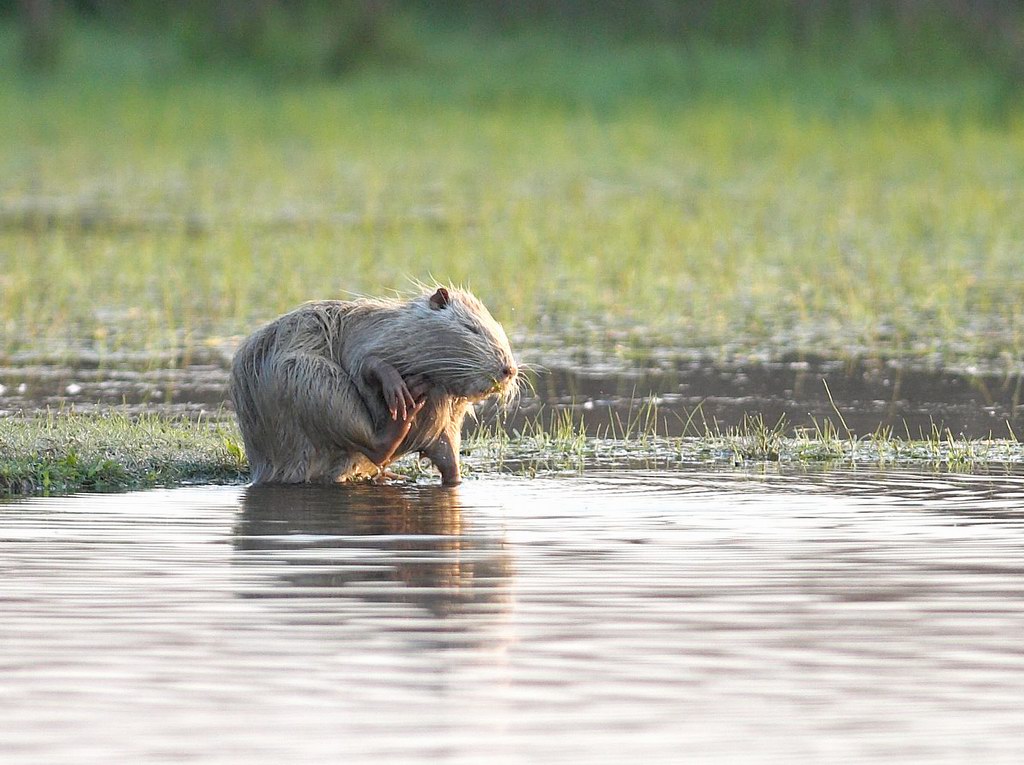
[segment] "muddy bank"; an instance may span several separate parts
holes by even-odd
[[[792,431],[832,422],[844,436],[847,428],[857,437],[890,427],[894,436],[922,437],[936,429],[971,438],[1004,437],[1024,433],[1024,377],[1020,371],[1009,373],[915,369],[891,362],[807,360],[744,364],[719,364],[691,359],[654,370],[631,371],[553,366],[539,371],[517,408],[505,415],[506,426],[516,430],[529,421],[568,410],[595,435],[647,426],[650,401],[656,404],[658,430],[665,435],[698,434],[735,427],[748,415],[761,415],[769,426],[784,417]],[[103,360],[80,358],[69,361],[10,359],[0,367],[0,414],[11,415],[71,407],[81,412],[114,407],[129,413],[149,412],[195,416],[231,416],[226,393],[228,356],[212,352],[208,356],[183,359],[137,356]],[[494,423],[493,411],[484,406],[480,421]]]

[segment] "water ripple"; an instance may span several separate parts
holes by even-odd
[[[283,489],[193,488],[132,494],[29,500],[0,505],[0,747],[5,763],[376,761],[399,762],[765,762],[1022,761],[1024,719],[1024,477],[902,472],[724,471],[592,474],[570,479],[487,478],[450,490],[432,486]]]

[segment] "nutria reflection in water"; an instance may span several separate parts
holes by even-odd
[[[516,396],[520,382],[519,371],[504,330],[475,296],[461,289],[439,287],[403,301],[375,299],[309,302],[251,334],[237,350],[231,368],[230,388],[254,483],[330,483],[380,474],[395,458],[416,451],[436,465],[446,486],[461,482],[459,459],[462,423],[471,405],[494,395],[508,401]]]
[[[256,486],[245,489],[242,499],[242,512],[235,526],[233,542],[236,550],[256,555],[265,564],[266,554],[286,563],[278,577],[288,588],[278,593],[283,597],[295,596],[297,588],[316,588],[315,597],[332,596],[413,604],[441,616],[506,610],[512,566],[502,537],[471,530],[465,522],[457,490],[435,486],[408,487],[358,484],[339,486]]]

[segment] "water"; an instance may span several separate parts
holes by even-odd
[[[1024,762],[1024,478],[891,472],[789,473],[776,471],[589,474],[578,478],[482,478],[451,491],[434,486],[267,490],[201,487],[120,495],[27,500],[0,505],[0,761],[5,763],[556,762]]]
[[[994,371],[916,368],[895,362],[800,360],[725,365],[704,359],[671,359],[671,349],[652,348],[650,362],[626,367],[570,358],[544,366],[519,403],[503,417],[511,431],[565,409],[592,434],[616,432],[641,416],[646,396],[657,400],[659,433],[670,435],[703,433],[706,427],[730,428],[741,424],[747,415],[760,415],[770,427],[783,418],[793,427],[812,429],[829,420],[844,434],[868,435],[887,427],[898,437],[926,438],[935,430],[973,438],[1011,438],[1024,431],[1024,369]],[[103,412],[115,407],[128,414],[147,413],[194,416],[215,414],[230,406],[227,399],[228,366],[234,344],[189,356],[126,354],[105,357],[81,355],[62,362],[28,356],[0,362],[0,414],[37,413],[72,406],[79,412]],[[482,407],[482,420],[490,423],[491,409]]]

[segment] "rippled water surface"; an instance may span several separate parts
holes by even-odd
[[[0,505],[0,758],[4,763],[221,762],[894,762],[1022,762],[1024,754],[1024,478],[895,473],[772,474],[683,472],[600,474],[565,479],[478,478],[453,491],[432,486],[293,489],[191,488],[122,495],[29,500]]]

